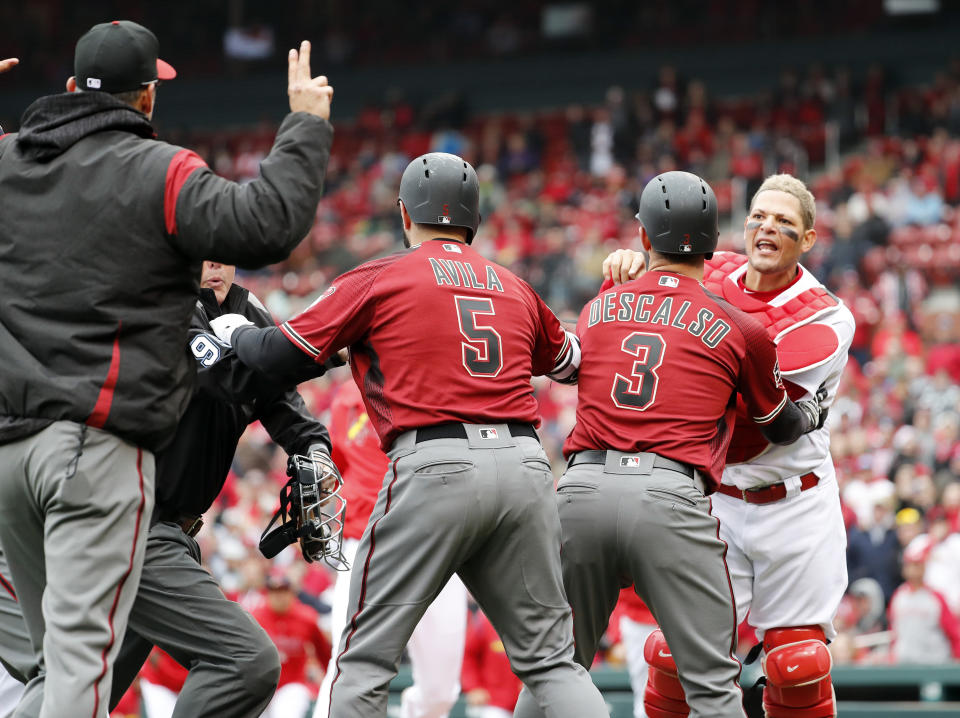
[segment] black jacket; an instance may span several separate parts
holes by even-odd
[[[329,435],[325,427],[312,417],[295,389],[285,390],[242,364],[230,347],[219,342],[210,327],[210,320],[225,313],[240,313],[259,327],[275,326],[272,317],[255,296],[235,283],[219,307],[212,289],[202,289],[194,311],[187,354],[196,360],[198,376],[196,388],[171,444],[157,455],[156,490],[157,516],[174,519],[183,516],[198,516],[207,510],[220,492],[231,465],[239,439],[249,423],[259,419],[271,436],[288,454],[306,454],[312,445],[321,444],[330,449]]]
[[[146,116],[104,93],[90,92],[43,97],[25,111],[20,133],[0,138],[0,444],[28,435],[55,420],[72,420],[104,429],[154,452],[169,442],[190,397],[196,369],[182,351],[197,295],[201,261],[206,259],[253,268],[285,258],[311,227],[333,138],[330,123],[307,113],[292,113],[284,120],[258,179],[242,186],[214,175],[193,152],[155,140]]]

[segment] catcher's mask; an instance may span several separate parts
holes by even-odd
[[[342,552],[343,518],[347,500],[341,495],[343,480],[337,473],[327,470],[322,464],[302,455],[295,455],[288,458],[287,474],[290,478],[280,493],[280,507],[261,536],[259,547],[261,552],[266,558],[271,559],[290,544],[299,541],[303,557],[308,563],[322,560],[336,570],[348,570],[349,566]],[[270,530],[277,521],[282,522],[275,529]]]

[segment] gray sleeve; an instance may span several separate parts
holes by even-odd
[[[255,268],[283,260],[309,231],[315,216],[332,144],[333,129],[329,122],[308,113],[299,112],[288,114],[280,127],[271,151],[261,164],[261,175],[255,180],[241,185],[219,177],[205,166],[190,173],[175,200],[176,230],[170,239],[183,254],[195,259],[216,261],[248,268]]]

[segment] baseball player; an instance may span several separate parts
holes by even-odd
[[[686,714],[685,695],[691,717],[744,717],[737,680],[741,666],[734,655],[736,622],[723,542],[717,537],[717,520],[710,515],[710,495],[717,491],[734,420],[737,394],[743,395],[749,418],[771,442],[788,443],[819,425],[820,411],[815,401],[797,405],[788,399],[781,381],[774,345],[760,324],[701,286],[704,258],[715,250],[718,234],[716,198],[711,188],[695,174],[673,171],[657,176],[646,185],[640,199],[641,242],[651,256],[649,273],[601,294],[582,311],[577,330],[582,343],[576,423],[563,448],[569,465],[556,490],[563,535],[562,556],[564,582],[573,612],[576,660],[586,667],[591,664],[622,587],[632,582],[669,641],[673,655],[665,647],[646,657],[652,671],[646,696],[647,714],[655,718]],[[525,689],[514,714],[520,718],[541,714]]]
[[[721,486],[713,503],[713,514],[720,519],[720,536],[729,546],[727,557],[740,622],[748,615],[764,647],[766,680],[764,704],[767,715],[779,718],[822,718],[836,715],[835,700],[830,679],[831,660],[825,643],[836,635],[832,622],[846,586],[845,535],[834,468],[829,451],[829,430],[822,425],[787,446],[773,445],[751,425],[741,401]],[[746,256],[722,252],[707,263],[703,285],[761,322],[777,346],[780,368],[790,397],[807,402],[819,396],[819,405],[829,407],[834,400],[855,328],[851,312],[798,261],[816,242],[814,198],[801,181],[787,174],[768,177],[754,195],[744,229]],[[615,280],[642,272],[643,255],[620,249],[604,262],[604,272]]]
[[[401,695],[400,718],[444,718],[460,695],[460,671],[466,637],[467,595],[461,580],[455,574],[426,611],[414,630],[407,647],[412,669],[413,682]],[[348,506],[344,523],[343,553],[350,566],[354,565],[357,548],[372,511],[389,462],[382,450],[377,435],[364,406],[362,396],[355,383],[347,382],[340,387],[332,402],[329,429],[333,446],[332,457],[344,478],[343,494]],[[351,570],[337,573],[331,603],[330,628],[332,645],[337,646],[349,617],[347,613]],[[327,718],[331,684],[336,671],[335,657],[333,653],[322,683],[312,718]]]
[[[501,634],[511,666],[552,718],[597,718],[608,715],[603,700],[584,669],[574,663],[570,610],[563,592],[559,556],[559,521],[552,501],[553,477],[534,428],[538,415],[530,378],[541,373],[569,381],[577,372],[579,345],[530,287],[504,268],[489,262],[470,247],[480,221],[478,180],[474,168],[457,156],[434,152],[413,159],[402,175],[398,202],[408,250],[364,264],[336,279],[325,293],[302,314],[274,329],[245,328],[241,319],[225,318],[215,327],[221,340],[232,340],[240,359],[264,370],[285,370],[325,359],[341,347],[350,346],[352,371],[372,422],[391,461],[369,523],[360,542],[350,588],[349,627],[341,637],[331,693],[331,717],[356,718],[386,715],[387,688],[403,649],[423,613],[456,572]]]

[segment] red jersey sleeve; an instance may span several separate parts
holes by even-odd
[[[786,405],[788,399],[780,373],[775,345],[761,324],[754,319],[742,313],[738,313],[734,318],[744,337],[745,349],[737,386],[738,393],[742,396],[750,417],[756,424],[766,424],[774,420]]]
[[[288,339],[319,363],[326,361],[333,353],[359,340],[368,329],[375,309],[376,296],[374,286],[381,273],[404,255],[396,254],[385,258],[369,262],[340,276],[302,313],[280,325],[280,329]]]
[[[574,377],[580,361],[579,343],[575,334],[564,329],[558,318],[532,289],[529,289],[537,308],[538,330],[533,356],[532,375],[548,375],[558,381],[568,381]]]

